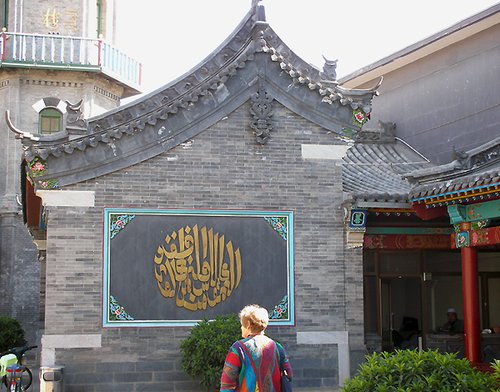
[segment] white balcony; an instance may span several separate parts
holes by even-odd
[[[101,72],[137,90],[141,84],[141,77],[142,65],[134,59],[110,45],[101,39],[94,39],[70,36],[33,34],[2,32],[0,36],[0,67],[19,67],[28,68],[35,67],[49,69],[63,69],[80,71]]]

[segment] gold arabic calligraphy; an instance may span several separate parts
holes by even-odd
[[[225,242],[225,236],[214,233],[212,228],[208,229],[204,226],[200,230],[197,225],[193,227],[187,226],[179,229],[166,236],[164,245],[158,246],[157,253],[154,258],[155,266],[155,277],[159,290],[164,298],[175,298],[176,306],[193,311],[206,309],[207,306],[214,307],[219,303],[226,300],[239,285],[242,271],[240,249],[234,250],[232,241]]]

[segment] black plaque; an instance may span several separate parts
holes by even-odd
[[[293,240],[292,213],[280,211],[166,211],[105,209],[104,224],[104,292],[103,326],[165,326],[192,325],[202,319],[224,314],[236,313],[247,304],[255,303],[269,309],[272,324],[293,325]]]

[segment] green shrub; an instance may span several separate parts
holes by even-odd
[[[491,363],[491,366],[493,370],[493,376],[497,382],[498,383],[499,391],[500,389],[500,360],[496,359]]]
[[[13,318],[6,316],[0,316],[0,353],[4,352],[14,347],[21,346],[25,344],[24,331],[18,321]]]
[[[212,321],[204,320],[200,322],[192,328],[189,336],[181,343],[182,363],[182,367],[185,372],[194,379],[198,380],[200,384],[207,390],[214,391],[220,384],[220,378],[225,359],[231,345],[237,340],[241,338],[240,322],[237,315],[231,315],[227,316],[218,316]]]
[[[367,361],[360,366],[355,376],[346,382],[342,390],[344,392],[364,392],[368,391],[379,392],[418,392],[422,391],[429,392],[437,391],[444,392],[457,392],[466,391],[470,392],[489,391],[495,391],[495,379],[490,375],[474,370],[466,359],[457,359],[455,354],[448,353],[442,354],[435,351],[398,350],[392,353],[384,352],[367,356]]]

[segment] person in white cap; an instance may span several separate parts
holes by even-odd
[[[449,308],[447,311],[447,321],[444,325],[440,327],[439,332],[446,333],[451,335],[464,332],[464,326],[463,321],[458,318],[457,312],[455,308]]]

